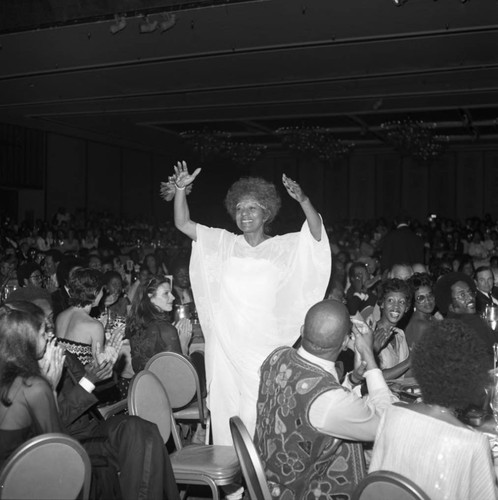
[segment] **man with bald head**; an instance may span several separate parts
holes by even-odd
[[[258,414],[254,441],[263,460],[273,498],[298,499],[313,497],[317,489],[329,495],[343,495],[347,499],[364,473],[362,447],[350,441],[373,441],[382,413],[394,401],[374,358],[372,332],[364,323],[352,325],[347,308],[341,302],[326,300],[315,304],[308,312],[301,330],[302,342],[298,349],[283,347],[277,349],[263,362],[257,408]],[[354,341],[357,370],[347,376],[341,386],[334,362],[350,340],[350,332]],[[362,382],[358,374],[363,372],[370,396],[362,398],[357,387]]]

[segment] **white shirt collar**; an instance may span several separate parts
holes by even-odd
[[[330,373],[338,380],[337,372],[335,366],[335,362],[330,361],[316,356],[306,351],[302,346],[297,349],[297,354],[306,360],[321,367],[326,371]]]

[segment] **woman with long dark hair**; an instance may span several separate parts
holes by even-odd
[[[43,311],[33,304],[25,302],[13,302],[0,307],[0,465],[19,446],[27,440],[39,434],[51,432],[62,432],[54,395],[54,391],[62,372],[63,359],[62,350],[51,341],[47,341],[45,330],[45,320]]]
[[[190,321],[182,318],[175,326],[171,323],[170,314],[173,308],[174,297],[172,293],[172,284],[169,278],[152,278],[147,284],[140,286],[134,298],[127,321],[126,332],[126,337],[130,339],[132,363],[133,368],[136,373],[143,369],[148,360],[157,353],[167,351],[183,354],[188,353],[188,346],[192,332],[192,327]]]

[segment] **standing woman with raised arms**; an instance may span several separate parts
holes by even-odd
[[[243,234],[237,235],[225,230],[207,227],[191,221],[186,195],[201,168],[189,173],[185,162],[178,162],[168,183],[162,183],[161,192],[166,200],[174,198],[174,218],[176,227],[194,241],[190,269],[192,287],[200,320],[206,341],[206,374],[214,444],[232,445],[229,427],[229,417],[239,415],[252,435],[255,430],[257,397],[259,386],[259,370],[262,363],[275,348],[285,345],[292,346],[299,337],[306,311],[314,304],[323,299],[330,276],[331,256],[327,235],[319,215],[299,185],[284,174],[281,179],[289,195],[300,204],[306,218],[300,232],[271,237],[267,233],[268,226],[278,213],[281,201],[274,184],[260,178],[250,177],[240,179],[230,187],[225,200],[226,208]]]

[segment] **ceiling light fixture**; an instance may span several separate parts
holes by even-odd
[[[175,26],[177,20],[176,15],[177,14],[164,13],[163,16],[164,20],[160,22],[160,29],[162,33],[169,30],[170,29],[174,26]]]
[[[121,31],[125,29],[127,24],[125,16],[120,15],[116,14],[114,20],[115,18],[115,22],[110,26],[110,33],[114,35]]]
[[[393,2],[397,7],[398,5],[398,7],[403,5],[408,1],[406,0],[393,0]]]
[[[156,20],[150,20],[150,19],[147,15],[143,15],[143,22],[139,25],[139,29],[141,34],[145,34],[154,32],[157,29],[158,25],[158,21]]]

